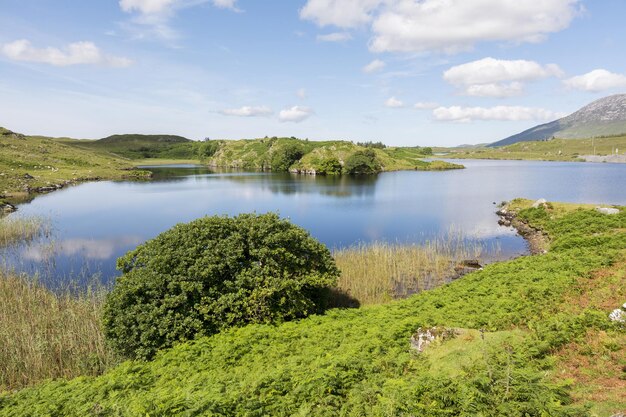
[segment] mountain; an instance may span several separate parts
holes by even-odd
[[[180,136],[172,135],[153,135],[131,134],[117,134],[119,135],[114,135],[101,139],[95,142],[106,143],[123,143],[127,142],[146,143],[180,143],[191,142],[191,140]]]
[[[601,136],[617,135],[626,133],[626,94],[619,94],[606,97],[595,101],[566,117],[534,127],[517,134],[488,145],[491,147],[508,145],[519,142],[548,140],[552,138],[577,139]]]

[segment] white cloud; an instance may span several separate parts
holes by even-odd
[[[522,95],[524,91],[524,84],[517,82],[513,82],[511,83],[505,83],[479,84],[467,86],[465,88],[464,94],[470,96],[503,98]]]
[[[469,107],[454,106],[450,107],[439,107],[433,110],[433,115],[436,120],[441,121],[464,122],[470,122],[476,120],[513,121],[532,120],[553,120],[564,116],[564,114],[554,112],[540,108],[535,108],[516,106],[497,106],[488,108],[482,107]]]
[[[519,60],[500,60],[489,57],[483,59],[452,67],[444,72],[443,78],[447,81],[456,85],[467,85],[495,83],[509,81],[528,81],[555,76],[559,77],[563,75],[562,71],[556,64],[550,64],[543,66],[535,61]]]
[[[125,12],[131,12],[136,11],[145,14],[156,14],[166,12],[170,10],[169,9],[181,1],[178,0],[120,0],[119,3],[120,8]]]
[[[386,64],[383,60],[376,59],[365,65],[362,69],[362,71],[366,73],[373,73],[381,70],[385,68]]]
[[[232,11],[240,12],[241,10],[236,6],[237,0],[212,0],[213,5],[218,8],[227,9],[234,10]]]
[[[19,61],[43,63],[55,66],[86,65],[86,64],[107,66],[112,67],[127,67],[132,64],[131,60],[127,58],[108,55],[103,54],[100,50],[94,43],[85,41],[72,43],[61,49],[52,47],[40,48],[35,47],[27,40],[23,39],[2,45],[2,53],[11,60]]]
[[[346,32],[334,32],[336,33],[332,33],[321,35],[317,35],[317,39],[318,41],[329,42],[343,42],[352,39],[352,37],[350,33]]]
[[[138,39],[155,38],[168,41],[173,41],[180,37],[177,31],[169,25],[169,21],[178,9],[183,9],[199,5],[210,1],[216,8],[229,9],[236,12],[242,12],[236,5],[237,0],[119,0],[119,5],[123,12],[137,14],[128,22],[119,23],[121,27],[129,32],[134,38]]]
[[[302,88],[301,88],[297,90],[296,95],[297,97],[301,99],[305,99],[307,96],[307,94],[306,89]]]
[[[555,64],[542,65],[534,61],[522,60],[500,60],[489,57],[452,67],[444,72],[443,77],[446,81],[460,88],[464,94],[472,96],[501,97],[509,97],[522,94],[524,89],[524,82],[541,79],[553,76],[562,77],[563,71]]]
[[[237,108],[225,109],[219,112],[222,114],[229,116],[247,117],[270,116],[273,112],[269,107],[265,106],[242,106],[244,107]]]
[[[385,101],[385,106],[391,108],[400,108],[404,107],[404,103],[400,100],[395,97],[391,97]]]
[[[372,18],[371,14],[382,2],[382,0],[308,0],[304,7],[300,11],[300,17],[306,20],[310,20],[321,26],[331,25],[343,28],[353,28],[369,22]]]
[[[538,42],[544,39],[548,34],[565,29],[581,10],[581,0],[545,0],[536,2],[512,0],[319,0],[308,0],[300,12],[300,18],[314,22],[320,26],[332,25],[343,28],[351,28],[369,24],[374,35],[370,42],[370,49],[375,52],[414,52],[437,51],[452,53],[470,49],[478,42],[491,41],[520,42]]]
[[[618,88],[622,88],[626,87],[626,75],[612,73],[604,69],[597,69],[582,75],[573,77],[563,81],[564,85],[569,88],[574,89],[591,92],[596,92]]]
[[[278,117],[280,122],[291,122],[298,123],[303,121],[315,113],[313,110],[307,107],[299,106],[293,106],[293,107],[286,109],[281,110]]]
[[[438,105],[438,104],[434,102],[416,102],[413,107],[416,109],[421,110],[426,110],[433,109],[439,106]]]

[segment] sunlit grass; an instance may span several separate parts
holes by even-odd
[[[433,240],[420,245],[395,243],[377,242],[369,244],[361,244],[335,251],[333,255],[341,272],[337,285],[340,291],[359,301],[361,305],[382,303],[407,296],[442,285],[458,275],[458,261],[479,258],[483,249],[481,245],[463,238],[460,234],[451,233],[446,237]]]
[[[105,288],[88,289],[77,294],[69,290],[55,293],[27,277],[0,272],[0,391],[17,389],[52,378],[70,378],[82,375],[97,375],[118,362],[118,358],[107,348],[101,326],[101,310],[106,292]]]
[[[49,221],[39,217],[22,217],[8,216],[0,219],[0,248],[10,246],[19,242],[29,241],[41,236],[50,234],[50,226]]]

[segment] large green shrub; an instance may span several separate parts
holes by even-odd
[[[186,224],[180,224],[118,259],[118,267],[123,273],[107,299],[104,311],[104,324],[106,336],[119,352],[131,357],[151,358],[158,349],[201,335],[215,334],[224,328],[251,323],[265,323],[293,319],[322,311],[326,306],[328,287],[335,285],[339,273],[328,249],[309,235],[305,230],[279,218],[276,214],[243,214],[236,217],[205,217]]]
[[[321,160],[319,164],[318,173],[326,175],[337,175],[341,174],[343,168],[339,160],[336,157],[330,156]]]
[[[272,171],[288,171],[290,166],[302,157],[305,153],[303,148],[300,144],[296,143],[288,143],[283,146],[273,151],[270,162]]]
[[[344,172],[351,174],[374,174],[380,172],[382,169],[381,165],[377,158],[374,150],[370,149],[356,152],[346,159],[344,168]]]

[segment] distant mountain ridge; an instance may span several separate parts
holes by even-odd
[[[520,142],[547,140],[554,137],[565,139],[579,139],[592,137],[617,135],[626,133],[626,94],[618,94],[599,99],[595,101],[566,117],[544,124],[537,126],[488,145],[491,147],[508,145]]]
[[[181,136],[175,135],[155,135],[133,134],[116,134],[97,140],[97,142],[104,143],[114,143],[131,142],[133,141],[138,142],[142,142],[146,141],[149,142],[172,143],[180,143],[191,142],[192,140],[186,138]]]

